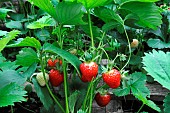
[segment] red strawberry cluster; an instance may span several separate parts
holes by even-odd
[[[56,59],[54,61],[51,59],[50,58],[47,62],[48,66],[53,68],[49,71],[49,77],[51,85],[56,87],[63,83],[64,79],[64,76],[62,72],[59,71],[61,70],[55,69],[54,69],[57,63],[59,63],[61,67],[62,63],[62,60]]]

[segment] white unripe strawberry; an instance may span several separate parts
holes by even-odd
[[[39,74],[38,72],[36,78],[40,86],[45,86],[45,81],[43,75],[43,73],[41,71]],[[49,80],[49,76],[46,72],[45,74],[45,76],[47,83]]]
[[[133,39],[133,41],[132,41],[130,46],[133,48],[134,48],[138,47],[139,41],[137,39]]]

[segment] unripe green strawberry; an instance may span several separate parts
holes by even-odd
[[[43,75],[43,73],[41,72],[37,74],[36,78],[40,86],[45,86],[45,81]],[[49,76],[46,72],[45,75],[45,77],[48,83],[49,79]]]

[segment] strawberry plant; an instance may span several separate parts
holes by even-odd
[[[131,94],[137,99],[141,101],[142,105],[137,112],[139,113],[145,105],[156,111],[161,113],[161,109],[150,99],[150,91],[145,85],[147,80],[146,71],[150,75],[165,88],[169,89],[168,75],[169,71],[168,59],[169,52],[166,52],[153,50],[153,53],[146,53],[152,48],[164,49],[169,48],[168,44],[169,28],[169,8],[160,8],[158,0],[72,0],[29,0],[20,2],[25,10],[17,12],[23,13],[17,16],[14,16],[17,10],[4,8],[0,8],[0,18],[4,24],[8,31],[0,30],[0,77],[2,81],[0,84],[0,100],[3,100],[0,107],[12,105],[16,102],[27,101],[24,97],[29,96],[22,86],[25,82],[29,82],[34,86],[35,92],[42,104],[41,112],[60,113],[92,113],[92,101],[96,100],[97,104],[102,107],[106,106],[111,101],[111,94],[118,96],[125,96]],[[169,95],[167,95],[164,101],[165,113],[168,109]],[[148,39],[150,34],[158,39]],[[102,59],[107,59],[107,64],[102,64]],[[30,11],[26,8],[27,4],[31,7]],[[11,49],[16,49],[15,52],[9,53]],[[160,45],[154,45],[158,40]],[[165,27],[166,30],[163,30],[166,23],[168,23]],[[11,96],[11,100],[7,97]],[[145,46],[147,44],[148,49]]]

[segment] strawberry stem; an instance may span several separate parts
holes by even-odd
[[[63,65],[64,79],[64,85],[65,97],[66,111],[66,113],[69,113],[69,109],[68,98],[68,93],[67,80],[67,74],[66,70],[67,66],[65,61],[63,60],[65,59],[62,59]]]

